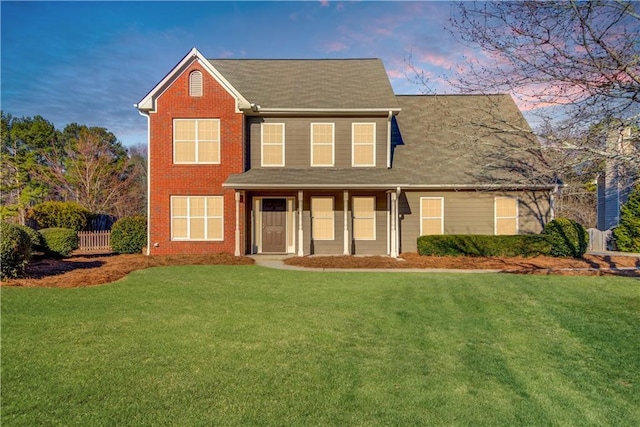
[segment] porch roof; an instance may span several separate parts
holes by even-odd
[[[358,188],[391,190],[404,185],[397,180],[398,175],[396,171],[377,168],[358,168],[342,169],[312,168],[304,169],[256,168],[241,174],[231,174],[222,186],[237,189],[343,189]]]

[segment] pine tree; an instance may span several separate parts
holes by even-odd
[[[640,184],[635,187],[630,195],[628,201],[621,207],[620,224],[613,230],[613,235],[619,250],[626,252],[635,252],[640,253]]]

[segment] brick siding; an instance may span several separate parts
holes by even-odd
[[[218,84],[216,80],[195,61],[156,100],[156,112],[150,114],[150,148],[149,152],[150,170],[150,254],[201,254],[223,252],[235,253],[235,191],[222,188],[222,184],[230,174],[243,172],[243,113],[236,113],[236,100]],[[224,240],[219,242],[171,241],[171,226],[170,197],[177,195],[224,195]],[[220,164],[210,165],[173,165],[173,122],[174,118],[220,118]],[[203,97],[189,97],[189,73],[194,70],[200,70],[203,75]],[[240,224],[241,236],[241,253],[244,253],[244,224]],[[244,219],[244,201],[241,202],[240,220]]]

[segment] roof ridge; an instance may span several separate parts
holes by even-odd
[[[434,94],[395,94],[396,97],[434,97],[465,96],[504,96],[510,94],[505,92],[503,93],[483,93],[479,94],[475,93],[456,93]]]
[[[381,58],[371,57],[362,57],[360,58],[206,58],[210,61],[341,61],[370,60],[374,60],[381,61]]]

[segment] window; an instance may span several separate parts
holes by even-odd
[[[222,196],[171,196],[171,240],[207,240],[220,241],[224,240],[223,227],[223,210],[224,200]]]
[[[443,227],[444,199],[441,197],[421,197],[420,214],[421,218],[420,231],[420,235],[426,235],[443,234]]]
[[[334,123],[311,123],[311,166],[334,166]]]
[[[334,240],[334,197],[311,197],[311,204],[312,230],[312,238],[315,240]]]
[[[215,164],[220,163],[220,123],[219,119],[174,119],[174,163],[179,164],[190,164],[194,163]]]
[[[518,199],[509,197],[495,197],[495,235],[513,235],[518,234]]]
[[[375,155],[376,133],[376,123],[352,123],[352,166],[375,166],[376,162]]]
[[[261,166],[284,166],[284,158],[285,154],[284,147],[284,123],[263,123],[261,130],[261,148],[262,152],[261,157]]]
[[[192,97],[201,97],[203,93],[203,84],[202,73],[199,71],[192,71],[189,76],[189,95]]]
[[[353,228],[353,238],[356,240],[376,240],[376,234],[375,205],[376,201],[375,197],[353,197],[352,202]]]

